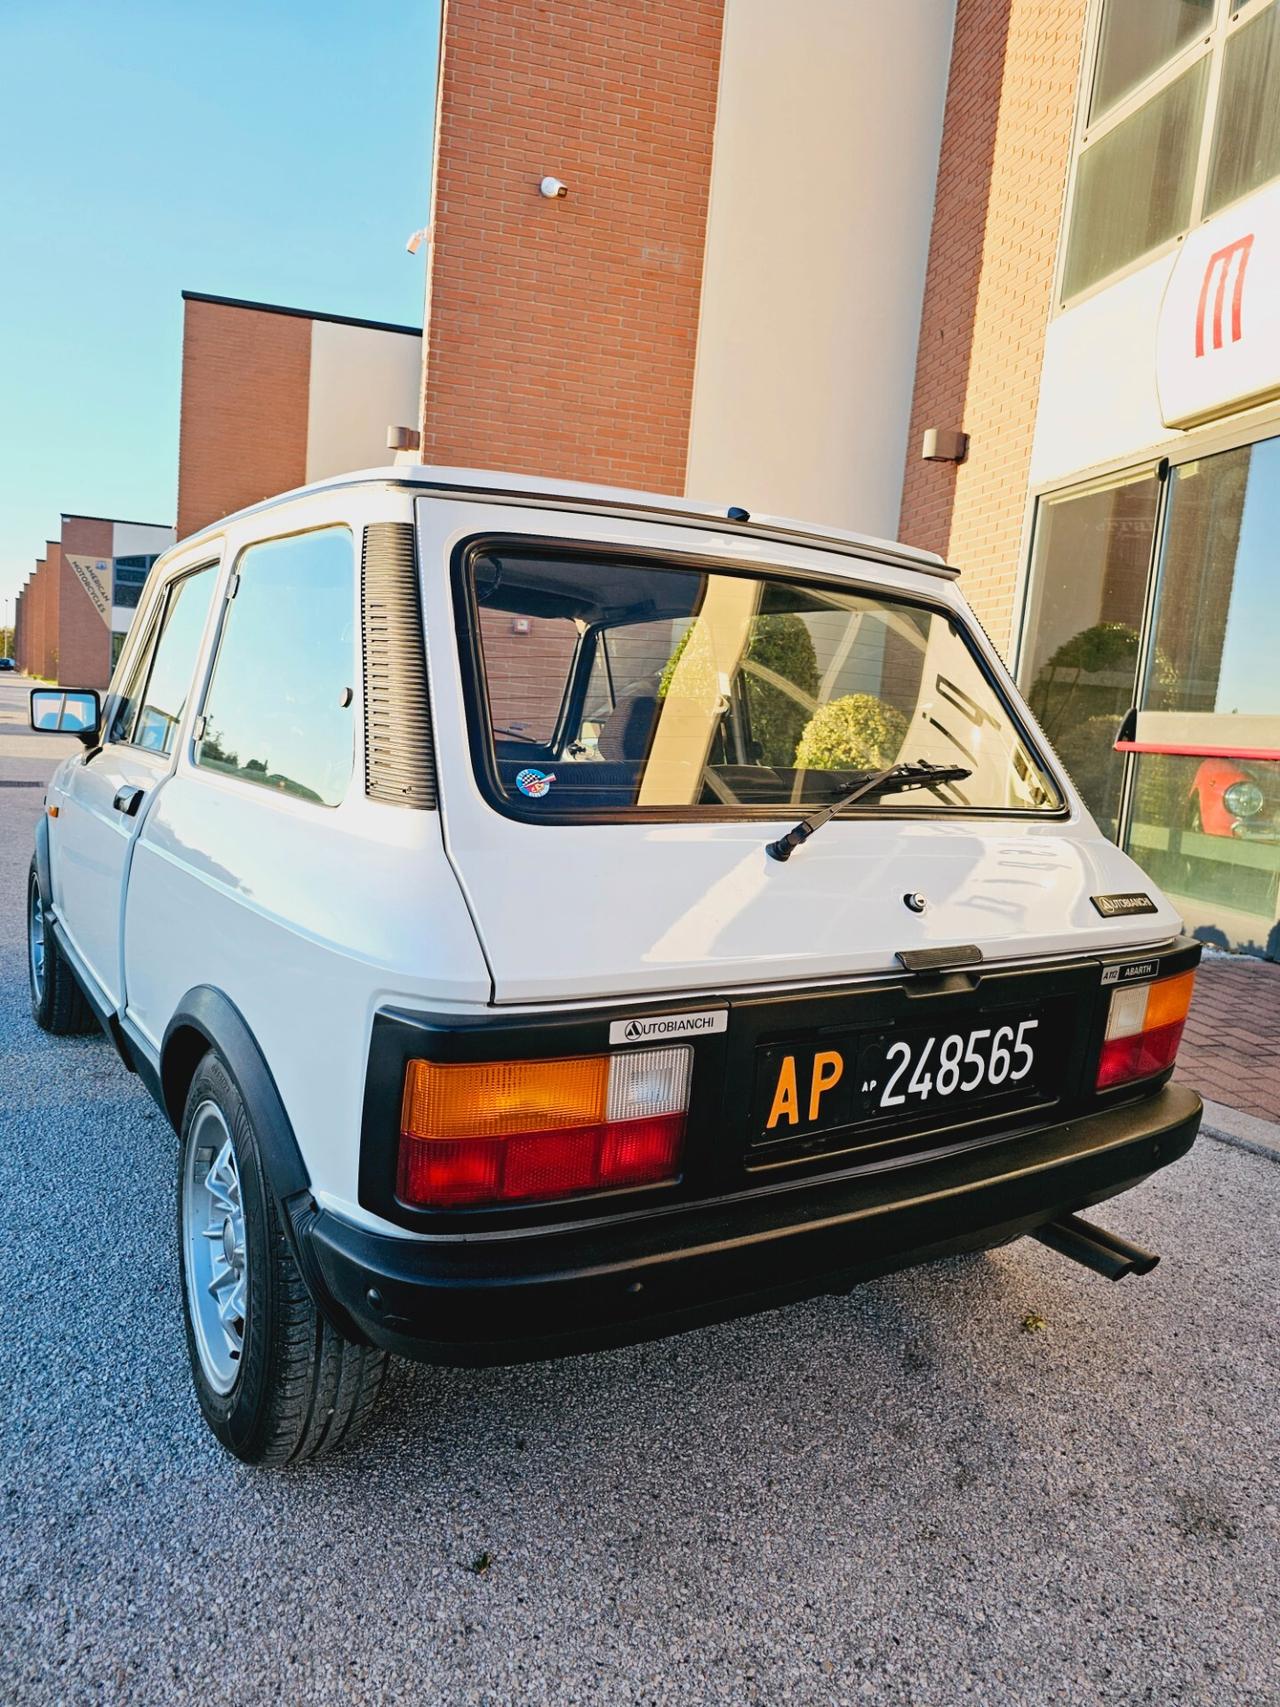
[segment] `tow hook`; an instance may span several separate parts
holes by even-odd
[[[1034,1228],[1032,1236],[1056,1252],[1115,1281],[1131,1274],[1144,1275],[1150,1273],[1160,1260],[1158,1256],[1074,1215]]]

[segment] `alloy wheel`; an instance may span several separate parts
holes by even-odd
[[[207,1100],[193,1112],[184,1165],[182,1226],[187,1302],[196,1346],[205,1378],[217,1393],[226,1395],[233,1387],[243,1361],[249,1289],[249,1273],[241,1178],[233,1137],[217,1104]]]
[[[38,884],[33,881],[30,890],[29,923],[28,939],[29,945],[29,967],[33,994],[37,1003],[43,1001],[45,986],[46,952],[46,923],[42,898]]]

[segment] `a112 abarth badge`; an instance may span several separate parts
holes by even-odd
[[[527,768],[517,773],[516,784],[522,793],[531,798],[540,798],[546,795],[556,779],[554,773],[545,773],[535,768]]]

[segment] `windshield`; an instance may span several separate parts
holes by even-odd
[[[946,612],[902,597],[748,571],[723,572],[588,553],[542,555],[523,545],[474,554],[463,572],[481,679],[473,711],[488,783],[525,816],[552,816],[728,809],[764,814],[837,801],[869,774],[904,761],[946,767],[931,786],[879,791],[850,808],[851,812],[1052,811],[1062,805],[1058,791],[957,624]]]

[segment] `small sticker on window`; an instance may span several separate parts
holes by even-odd
[[[531,798],[540,798],[546,795],[556,779],[554,773],[546,773],[534,768],[526,768],[516,775],[516,785],[521,792]]]

